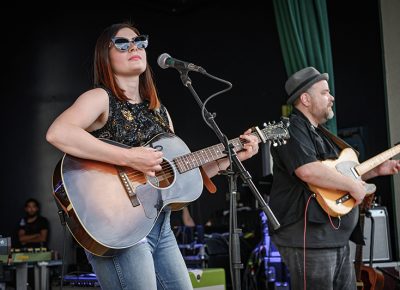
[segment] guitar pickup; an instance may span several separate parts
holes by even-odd
[[[351,195],[349,194],[347,194],[345,195],[340,198],[336,200],[336,204],[341,204],[345,202],[351,198]]]

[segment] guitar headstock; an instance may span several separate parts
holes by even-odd
[[[262,129],[257,128],[259,127],[255,127],[255,130],[257,133],[262,142],[265,143],[268,141],[270,141],[274,147],[279,145],[286,144],[286,140],[290,138],[290,136],[287,128],[290,124],[288,119],[284,117],[284,119],[277,123],[274,121],[268,123],[264,123],[264,128]]]

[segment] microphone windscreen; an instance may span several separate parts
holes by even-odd
[[[171,57],[168,53],[164,53],[160,55],[157,60],[158,65],[162,68],[165,69],[169,67],[166,63],[166,60]]]

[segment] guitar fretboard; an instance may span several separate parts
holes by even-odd
[[[179,173],[183,173],[193,169],[201,166],[207,163],[227,156],[224,145],[222,143],[203,149],[180,156],[175,158],[173,161]],[[250,134],[257,137],[257,143],[264,142],[271,140],[276,144],[274,145],[285,143],[285,140],[289,138],[289,136],[286,125],[281,122],[277,124],[271,124],[260,130],[257,126],[255,131]],[[227,141],[234,146],[233,148],[234,152],[238,152],[243,150],[243,146],[247,141],[239,138],[234,139]]]
[[[179,172],[182,173],[193,169],[201,166],[207,163],[224,157],[227,155],[224,151],[225,149],[224,145],[221,143],[216,145],[194,152],[184,155],[180,156],[174,159],[174,162]],[[235,139],[229,141],[229,143],[233,145],[235,153],[243,149],[243,144],[239,137]]]

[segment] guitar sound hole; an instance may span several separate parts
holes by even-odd
[[[175,171],[174,169],[168,161],[164,159],[165,160],[161,163],[162,169],[163,170],[156,172],[156,176],[147,176],[147,179],[150,184],[155,187],[161,189],[165,189],[172,186],[175,181]]]

